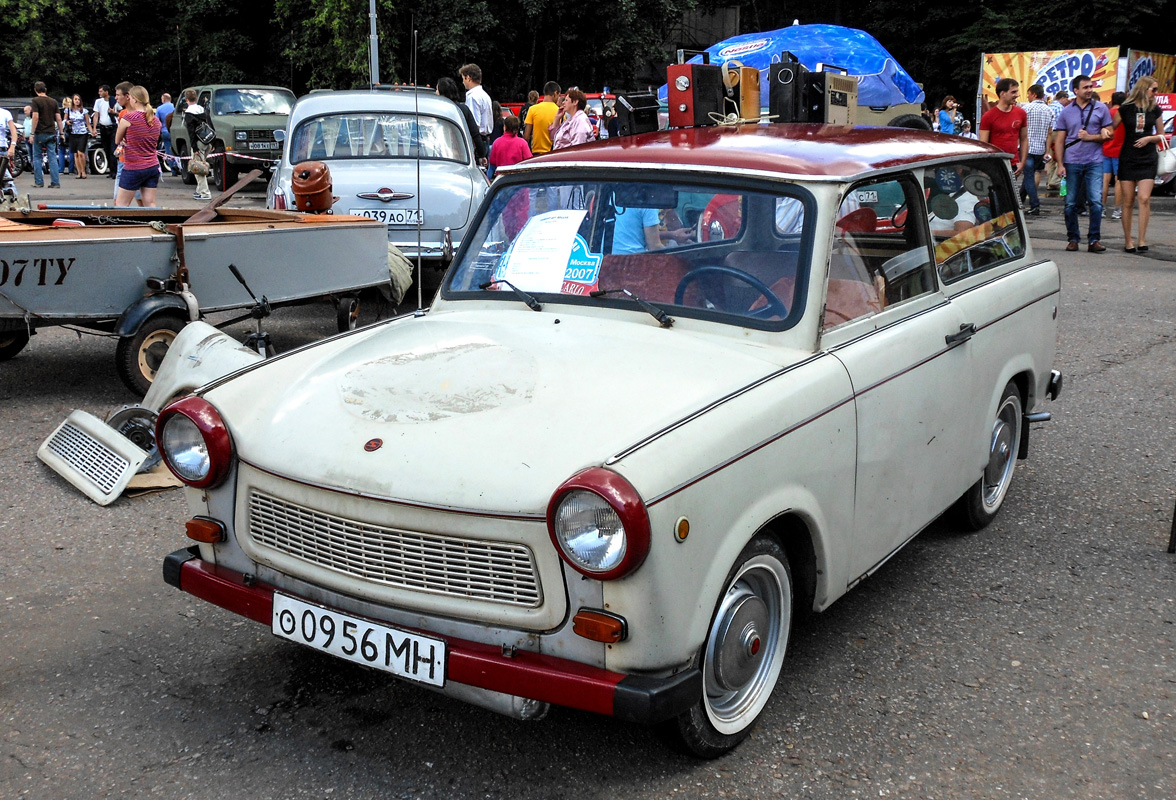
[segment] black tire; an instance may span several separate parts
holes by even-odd
[[[999,512],[1013,478],[1021,439],[1021,428],[1024,423],[1022,400],[1016,384],[1010,381],[1006,386],[997,407],[989,447],[989,460],[982,476],[957,502],[957,516],[959,524],[968,532],[978,531],[990,524]]]
[[[165,355],[176,335],[186,325],[186,320],[176,314],[166,313],[150,317],[135,335],[119,339],[116,351],[116,366],[119,376],[127,387],[141,396],[146,394]]]
[[[107,154],[105,150],[100,147],[91,151],[88,156],[89,167],[91,172],[96,175],[107,175],[110,167]]]
[[[359,314],[361,307],[360,298],[356,295],[346,295],[337,300],[337,327],[339,332],[343,333],[354,330],[358,327]]]
[[[218,140],[213,144],[213,150],[216,156],[210,160],[213,172],[210,177],[211,182],[218,192],[224,192],[238,180],[237,168],[228,162],[223,143]]]
[[[931,124],[919,114],[902,114],[891,120],[888,124],[889,127],[896,127],[928,131],[933,130]]]
[[[21,157],[18,151],[8,163],[8,168],[12,178],[14,179],[20,176],[25,171],[26,165],[25,161]],[[19,144],[17,146],[18,150],[24,146]]]
[[[768,536],[757,536],[743,549],[728,575],[699,656],[703,677],[703,695],[695,706],[666,725],[675,742],[688,753],[701,758],[715,758],[727,753],[746,738],[766,705],[777,682],[787,647],[793,616],[793,586],[788,558],[778,544]]]
[[[16,330],[0,333],[0,361],[5,361],[14,357],[22,351],[29,342],[30,338],[29,334],[27,330]]]
[[[190,154],[185,142],[181,141],[174,144],[174,150],[176,155],[182,158],[180,163],[181,177],[182,182],[186,185],[196,185],[196,176],[191,173],[188,168],[190,162],[186,159]]]

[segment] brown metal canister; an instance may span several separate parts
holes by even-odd
[[[303,212],[322,213],[330,210],[334,201],[332,194],[332,181],[330,171],[326,164],[320,161],[306,161],[295,165],[293,169],[292,190],[294,195],[296,209]]]

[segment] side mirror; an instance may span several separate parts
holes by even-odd
[[[452,239],[452,233],[449,227],[443,228],[442,261],[446,267],[452,262],[454,255],[454,251]]]
[[[273,131],[274,139],[279,143],[283,143],[286,137],[286,133],[284,129],[277,129]]]

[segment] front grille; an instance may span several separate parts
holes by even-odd
[[[275,143],[275,140],[272,132],[261,130],[247,130],[247,141],[254,142],[252,141]]]
[[[104,494],[111,494],[120,478],[129,467],[129,462],[117,454],[76,426],[65,422],[46,443],[46,447],[90,481]]]
[[[481,600],[522,607],[538,607],[542,598],[533,554],[527,546],[517,543],[476,540],[402,530],[352,520],[298,505],[252,489],[249,500],[249,533],[255,542],[306,562],[380,584],[441,595]]]

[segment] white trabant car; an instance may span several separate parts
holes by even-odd
[[[329,167],[333,184],[334,212],[376,219],[387,226],[389,241],[412,260],[419,254],[431,265],[439,266],[446,248],[446,228],[454,244],[460,243],[489,183],[475,160],[473,143],[460,109],[452,101],[424,88],[391,86],[369,91],[314,92],[299,99],[290,112],[282,156],[267,187],[268,208],[296,208],[292,188],[294,165],[306,161],[321,161]]]
[[[770,125],[655,132],[556,152],[500,172],[431,308],[284,354],[214,381],[163,410],[157,436],[170,468],[189,486],[191,545],[165,559],[165,579],[178,588],[269,626],[275,635],[520,718],[539,717],[552,703],[667,726],[691,753],[714,757],[740,743],[770,700],[796,614],[826,608],[950,508],[961,529],[982,529],[1000,510],[1043,404],[1062,388],[1053,364],[1060,286],[1057,265],[1032,253],[1005,156],[987,144],[912,130]]]

